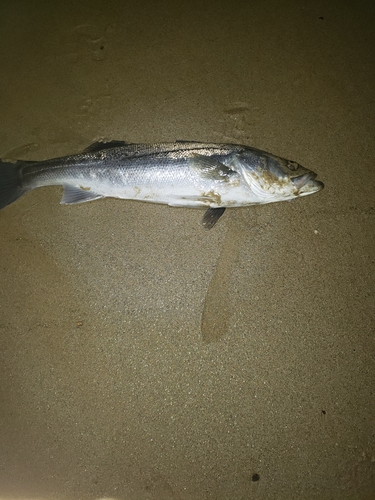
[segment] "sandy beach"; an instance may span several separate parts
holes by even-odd
[[[184,140],[246,144],[291,159],[316,172],[325,185],[324,191],[292,202],[228,210],[210,232],[201,227],[202,210],[109,199],[69,206],[60,205],[62,188],[47,187],[34,190],[0,212],[0,500],[245,500],[372,500],[375,496],[375,194],[374,144],[375,102],[374,6],[371,2],[207,1],[181,3],[168,1],[49,2],[38,0],[1,6],[1,158],[40,160],[79,152],[98,139],[152,142]]]

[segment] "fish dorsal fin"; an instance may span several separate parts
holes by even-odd
[[[205,213],[202,219],[202,224],[204,228],[208,230],[214,227],[215,225],[223,214],[225,210],[225,207],[221,207],[217,208],[208,208]]]
[[[90,153],[108,149],[116,148],[126,146],[130,143],[128,143],[124,141],[113,140],[111,141],[106,142],[102,141],[99,141],[95,142],[86,148],[85,148],[83,152],[87,153],[91,152]]]
[[[105,196],[92,192],[91,190],[69,185],[64,185],[64,191],[62,199],[60,203],[63,204],[77,204],[90,201],[96,200],[104,197]]]
[[[232,183],[240,178],[240,175],[235,171],[225,165],[214,158],[196,154],[189,159],[190,166],[195,170],[198,171],[201,176],[212,180]]]

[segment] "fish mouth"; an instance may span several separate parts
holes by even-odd
[[[301,196],[314,193],[324,188],[324,184],[320,181],[314,179],[318,176],[314,172],[310,172],[294,178],[293,177],[292,181],[296,189],[298,189],[298,194]]]

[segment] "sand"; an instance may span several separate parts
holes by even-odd
[[[108,199],[75,206],[60,206],[61,187],[37,189],[0,212],[0,381],[0,499],[78,500],[325,499],[375,499],[375,347],[374,278],[375,256],[374,219],[375,214],[374,127],[375,119],[374,8],[372,2],[311,2],[305,1],[233,2],[55,2],[39,1],[9,3],[1,8],[1,158],[42,159],[77,152],[99,138],[151,142],[183,140],[244,143],[296,161],[318,173],[326,188],[321,193],[288,203],[228,210],[213,231],[205,231],[200,224],[203,211]]]

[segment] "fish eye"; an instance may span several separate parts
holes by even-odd
[[[292,171],[294,171],[298,170],[299,166],[300,165],[296,162],[289,160],[287,160],[286,165],[287,163],[287,167]]]

